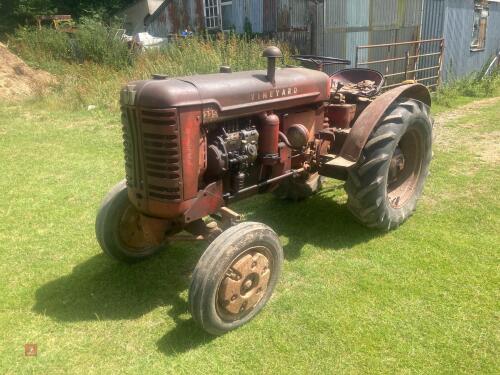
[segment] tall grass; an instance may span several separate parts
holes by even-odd
[[[452,107],[460,97],[477,98],[487,97],[495,95],[500,95],[500,68],[487,77],[483,77],[482,72],[473,73],[465,77],[457,78],[453,78],[448,82],[438,88],[434,94],[434,102],[439,105],[445,107]]]
[[[266,62],[261,56],[263,49],[270,44],[278,45],[282,50],[285,56],[285,60],[289,61],[290,49],[287,45],[276,41],[265,41],[232,34],[228,36],[221,35],[210,38],[187,38],[176,41],[163,48],[149,51],[136,59],[134,70],[145,78],[153,72],[160,72],[171,75],[186,75],[216,72],[221,65],[229,65],[233,71],[239,71],[265,68]]]
[[[175,40],[160,48],[147,50],[139,54],[131,53],[125,44],[115,38],[115,30],[91,19],[80,25],[75,33],[69,35],[49,29],[20,28],[9,40],[10,47],[24,59],[33,65],[47,70],[56,75],[60,81],[52,96],[36,99],[46,106],[56,108],[62,106],[77,109],[92,105],[105,109],[118,110],[118,93],[121,86],[130,80],[147,79],[154,73],[159,73],[175,76],[218,72],[220,65],[230,65],[233,71],[260,69],[265,67],[266,61],[261,57],[263,49],[270,44],[277,45],[283,52],[284,62],[289,63],[292,51],[287,44],[278,41],[257,39],[235,35],[199,36]]]

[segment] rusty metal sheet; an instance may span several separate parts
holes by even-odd
[[[191,202],[191,206],[184,212],[183,217],[184,223],[189,223],[202,218],[212,213],[216,212],[224,205],[222,180],[219,180],[210,184],[204,189],[199,191],[195,199]]]

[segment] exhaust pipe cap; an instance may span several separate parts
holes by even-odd
[[[266,48],[265,48],[263,52],[262,57],[269,58],[279,58],[283,57],[281,50],[278,47],[274,46],[270,46]]]
[[[277,57],[278,58],[282,58],[282,53],[280,49],[278,47],[274,46],[270,46],[266,48],[265,48],[263,52],[262,57],[268,58],[267,59],[267,80],[273,84],[274,86],[275,82],[276,62]]]

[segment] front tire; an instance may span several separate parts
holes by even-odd
[[[387,111],[381,122],[371,134],[363,150],[359,161],[349,172],[348,179],[345,185],[345,189],[348,195],[348,208],[358,221],[366,226],[386,230],[390,230],[399,226],[412,215],[423,190],[432,156],[432,124],[427,106],[418,100],[409,99],[395,102]]]
[[[131,203],[128,197],[126,183],[124,179],[110,190],[102,202],[97,215],[95,224],[96,238],[103,252],[118,261],[129,263],[134,263],[149,257],[159,251],[163,246],[163,244],[158,245],[155,241],[147,237],[141,229],[139,213]]]
[[[229,228],[213,241],[202,255],[194,271],[189,293],[189,307],[194,320],[206,331],[215,335],[219,335],[239,327],[251,320],[264,306],[270,298],[279,278],[283,259],[283,251],[277,235],[272,229],[263,224],[252,222],[245,222]]]

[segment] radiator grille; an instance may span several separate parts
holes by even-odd
[[[178,201],[182,199],[182,174],[177,111],[173,109],[161,110],[142,110],[131,107],[123,107],[122,112],[123,133],[124,141],[126,177],[128,186],[136,190],[138,194],[153,200],[168,201]]]

